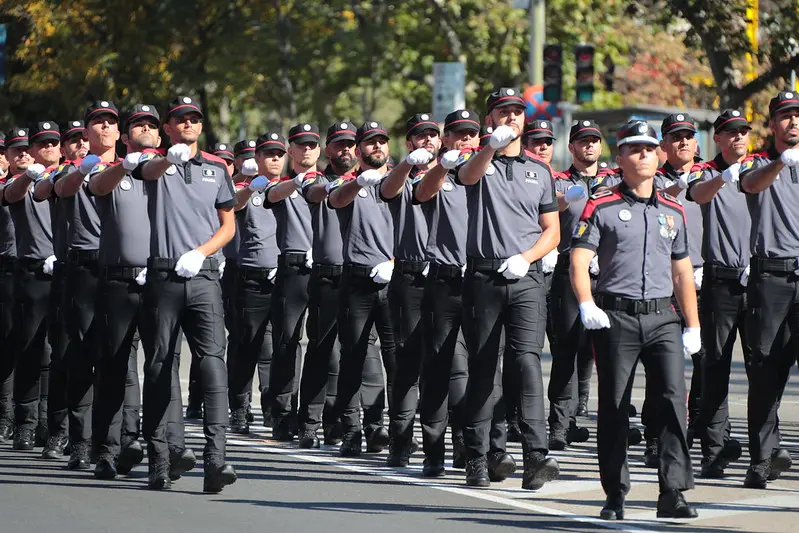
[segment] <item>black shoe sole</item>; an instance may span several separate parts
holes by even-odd
[[[298,446],[302,449],[316,449],[320,448],[320,442],[317,438],[311,439],[304,438],[299,440]]]
[[[174,465],[170,465],[169,477],[171,481],[176,481],[182,477],[187,472],[195,468],[196,466],[196,458],[189,456],[181,456]]]
[[[555,440],[550,440],[548,443],[548,447],[550,451],[562,451],[566,449],[568,445],[567,441]]]
[[[552,462],[544,465],[538,470],[529,482],[522,484],[522,489],[527,490],[537,490],[543,487],[548,482],[558,478],[560,471],[559,467],[556,463]]]
[[[160,478],[152,482],[148,482],[147,489],[155,491],[167,490],[171,488],[171,481],[167,478]]]
[[[68,462],[66,469],[71,470],[87,470],[91,469],[91,465],[89,461],[82,460],[78,462]]]
[[[59,459],[64,456],[63,450],[57,449],[46,449],[42,451],[41,458],[49,460],[55,460]]]
[[[624,510],[610,509],[603,508],[600,513],[599,518],[603,520],[612,521],[619,521],[624,519]]]
[[[135,448],[125,447],[122,448],[118,459],[117,472],[122,475],[128,474],[134,467],[142,462],[144,458],[144,452],[143,448]]]
[[[471,479],[467,478],[466,481],[467,486],[479,488],[485,488],[490,487],[491,483],[489,479],[487,478]]]
[[[95,468],[94,475],[95,479],[102,480],[114,480],[117,475],[117,471],[110,469],[111,468],[99,469]]]
[[[13,445],[13,449],[17,451],[32,451],[34,448],[33,444],[16,444],[16,443]]]
[[[221,492],[225,486],[231,485],[237,481],[237,476],[235,472],[231,471],[232,472],[223,472],[216,475],[214,479],[210,481],[206,479],[204,482],[203,492],[215,494]]]
[[[676,513],[671,511],[662,511],[658,510],[656,514],[657,519],[658,518],[686,519],[698,518],[698,514],[695,510],[692,514],[687,514],[683,512]]]
[[[515,462],[507,461],[508,462],[501,463],[495,468],[493,469],[489,467],[488,470],[488,477],[491,482],[499,482],[503,481],[513,474],[516,470],[516,466]]]

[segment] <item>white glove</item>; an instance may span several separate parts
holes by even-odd
[[[394,265],[394,261],[388,261],[377,264],[371,271],[370,276],[376,283],[383,284],[387,283],[391,280],[393,273]]]
[[[429,273],[430,267],[430,262],[426,263],[425,267],[421,273],[424,277],[427,277]]]
[[[249,189],[254,192],[261,192],[265,189],[269,182],[266,176],[261,175],[253,179],[248,186]]]
[[[587,301],[579,304],[580,317],[583,325],[587,330],[594,330],[606,328],[610,328],[609,316],[592,301]]]
[[[185,144],[180,143],[172,146],[168,149],[166,157],[167,161],[172,164],[182,164],[186,162],[190,159],[191,151],[190,147]]]
[[[443,154],[440,160],[440,163],[442,167],[448,170],[453,169],[457,166],[457,163],[460,158],[461,152],[458,150],[449,150]]]
[[[466,272],[467,268],[467,265],[463,264],[465,265],[462,265],[461,270],[462,278],[465,277]]]
[[[571,185],[567,190],[564,195],[565,200],[567,203],[571,203],[575,201],[578,201],[587,197],[587,189],[579,185]]]
[[[726,183],[734,183],[739,181],[740,162],[735,164],[731,165],[725,170],[721,173],[722,180]]]
[[[302,184],[306,174],[305,172],[296,175],[292,180],[297,187],[300,187]]]
[[[744,287],[747,287],[750,273],[750,267],[748,264],[745,269],[743,271],[739,279],[740,284]]]
[[[135,281],[139,286],[143,286],[146,282],[147,272],[147,268],[145,268],[135,277]]]
[[[122,165],[125,170],[130,171],[134,170],[138,166],[140,158],[143,155],[139,152],[131,152],[126,155],[122,162]]]
[[[799,166],[799,148],[791,148],[793,149],[788,149],[783,152],[780,157],[782,163],[787,166]]]
[[[696,290],[697,290],[701,289],[702,285],[703,277],[703,267],[699,267],[694,270],[694,276],[695,286]]]
[[[224,275],[225,265],[226,267],[226,261],[223,261],[219,264],[218,269],[218,270],[220,277]]]
[[[598,256],[596,255],[595,254],[589,264],[589,273],[595,275],[595,276],[599,275],[600,269],[599,270],[598,260]]]
[[[496,127],[489,140],[489,145],[496,150],[505,147],[516,138],[516,133],[511,127],[503,125]]]
[[[362,187],[366,187],[376,185],[380,183],[383,177],[383,176],[379,171],[374,169],[370,169],[365,171],[358,176],[356,182]]]
[[[701,328],[683,328],[682,338],[684,349],[684,355],[688,357],[700,351],[701,347]]]
[[[313,251],[314,250],[310,249],[306,251],[306,256],[305,265],[308,269],[312,268],[313,264]]]
[[[497,271],[498,273],[502,273],[505,278],[511,280],[520,279],[526,276],[529,271],[530,263],[521,256],[521,254],[517,254],[510,257],[505,261],[503,263]]]
[[[418,148],[406,156],[405,160],[408,164],[413,166],[422,165],[429,163],[434,157],[434,155],[424,148]]]
[[[679,188],[684,190],[688,188],[688,178],[690,174],[691,173],[685,172],[687,173],[680,174],[676,182],[679,187]]]
[[[183,254],[178,260],[175,269],[176,272],[180,277],[191,278],[197,275],[201,269],[206,256],[201,252],[195,249]]]
[[[269,281],[273,281],[276,276],[277,272],[277,268],[273,268],[268,272],[267,279]]]
[[[33,180],[38,179],[41,174],[46,170],[44,166],[40,164],[30,164],[25,171],[25,175]]]
[[[45,260],[42,269],[43,273],[48,275],[52,275],[54,268],[54,264],[56,260],[56,255],[49,255]]]
[[[559,254],[556,248],[543,256],[542,261],[542,269],[544,273],[549,273],[553,272],[556,266]]]
[[[90,172],[100,161],[100,159],[97,155],[90,154],[83,158],[79,166],[79,172],[84,176]]]
[[[258,174],[258,166],[255,159],[246,159],[242,164],[240,171],[240,173],[246,176],[254,176]]]

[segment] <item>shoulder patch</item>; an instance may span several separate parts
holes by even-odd
[[[751,157],[746,159],[745,159],[740,168],[740,172],[743,172],[748,170],[752,168],[755,162],[754,157],[749,156]]]
[[[704,174],[704,169],[699,169],[701,170],[696,170],[690,173],[689,177],[688,178],[688,184],[692,183],[701,179],[703,174]]]
[[[572,238],[579,238],[583,236],[588,227],[588,223],[585,221],[580,221],[575,227],[573,231]]]
[[[675,197],[669,194],[662,191],[660,191],[660,193],[664,199],[669,200],[679,205],[682,205],[680,201]]]
[[[598,192],[590,196],[591,201],[592,200],[596,200],[613,195],[615,193],[610,189],[606,189]]]
[[[344,184],[347,180],[342,177],[340,177],[330,183],[329,187],[330,191]]]
[[[414,185],[420,182],[424,178],[425,174],[424,172],[419,172],[410,180],[411,185]]]

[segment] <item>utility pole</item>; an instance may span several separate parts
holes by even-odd
[[[529,72],[530,80],[533,85],[539,85],[543,84],[543,52],[546,33],[546,21],[545,0],[530,0],[529,8],[528,12],[530,29]]]

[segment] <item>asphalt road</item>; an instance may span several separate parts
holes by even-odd
[[[119,532],[157,531],[161,533],[232,530],[282,532],[405,533],[426,530],[466,533],[485,532],[487,526],[502,531],[601,531],[607,528],[626,531],[758,532],[799,532],[799,372],[794,371],[779,412],[784,444],[798,465],[762,492],[742,488],[748,454],[729,468],[726,479],[710,481],[698,479],[696,489],[685,494],[699,508],[700,518],[686,523],[655,519],[657,488],[656,472],[642,466],[643,444],[630,448],[633,488],[626,505],[628,519],[619,523],[605,523],[596,518],[604,500],[596,464],[595,421],[596,397],[590,398],[591,417],[582,421],[592,432],[590,441],[553,454],[561,463],[561,477],[536,493],[520,490],[521,472],[487,490],[465,487],[463,471],[448,469],[446,478],[430,481],[420,476],[422,456],[418,452],[407,469],[391,469],[384,466],[385,454],[366,455],[356,460],[339,458],[333,448],[308,451],[268,440],[268,431],[260,425],[260,412],[251,436],[229,439],[228,458],[239,472],[239,481],[218,495],[203,495],[201,466],[174,484],[171,491],[156,493],[146,490],[145,464],[111,482],[96,481],[90,472],[64,471],[64,463],[39,460],[39,452],[14,452],[7,443],[0,446],[0,531]],[[734,432],[745,443],[746,377],[739,353],[731,380],[731,404]],[[201,456],[203,430],[197,424],[187,424],[188,443]],[[633,397],[640,410],[643,395],[644,375],[640,366]],[[509,449],[521,466],[521,447],[511,442]],[[698,448],[694,447],[694,466],[698,473]],[[545,374],[550,368],[549,354],[544,355]],[[188,369],[186,364],[182,370],[185,391]]]

